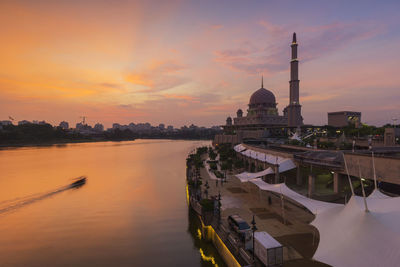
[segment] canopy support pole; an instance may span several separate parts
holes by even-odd
[[[373,166],[374,180],[375,189],[377,189],[377,181],[376,172],[374,160],[374,153],[372,150],[372,162]]]
[[[342,153],[344,161],[346,172],[348,177],[349,183],[353,197],[355,195],[353,186],[351,180],[348,169],[346,160],[344,154],[345,153]]]
[[[366,199],[366,196],[363,183],[361,176],[361,172],[360,163],[358,160],[359,165],[358,163],[359,172],[360,180],[362,189],[363,197],[365,208],[365,212],[369,212]]]

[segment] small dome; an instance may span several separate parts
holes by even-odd
[[[276,100],[274,94],[270,91],[264,88],[260,88],[251,95],[249,105],[266,104],[275,104],[276,102]]]
[[[237,117],[242,117],[243,115],[243,111],[240,109],[238,109],[237,112]]]
[[[226,125],[227,125],[231,126],[232,124],[232,118],[230,117],[229,116],[226,120]]]

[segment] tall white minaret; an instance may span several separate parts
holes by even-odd
[[[290,75],[290,92],[289,105],[287,106],[288,124],[289,127],[295,127],[303,125],[303,119],[301,115],[301,106],[299,102],[299,88],[298,69],[297,46],[298,46],[296,38],[296,33],[293,33],[293,38],[291,46],[291,50]]]

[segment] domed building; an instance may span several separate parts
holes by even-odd
[[[288,121],[287,117],[279,115],[275,95],[269,90],[264,88],[262,78],[261,88],[255,91],[250,98],[247,111],[247,115],[243,116],[243,112],[240,108],[237,112],[237,117],[233,119],[233,124],[228,122],[231,122],[231,117],[227,118],[227,124],[223,126],[225,133],[239,134],[249,138],[253,138],[268,137],[273,131],[276,126],[280,132],[282,126],[286,128]]]
[[[290,62],[289,101],[289,105],[284,108],[283,115],[279,115],[275,95],[269,90],[264,88],[263,77],[261,83],[261,88],[255,91],[250,98],[246,115],[244,116],[243,112],[240,108],[236,113],[237,117],[233,119],[233,124],[231,117],[228,117],[226,125],[223,124],[224,134],[215,137],[214,143],[239,143],[246,139],[260,139],[268,137],[281,135],[289,129],[293,130],[303,125],[303,119],[301,115],[301,106],[299,100],[298,60],[297,57],[297,45],[296,35],[294,32],[291,47],[292,56]]]
[[[258,123],[275,125],[277,124],[281,125],[287,125],[287,120],[278,114],[277,105],[276,100],[274,94],[270,91],[264,88],[262,79],[261,88],[256,91],[251,95],[248,106],[247,115],[246,117],[239,117],[234,120],[235,124],[239,125],[248,124],[260,124]]]

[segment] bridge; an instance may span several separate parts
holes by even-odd
[[[400,147],[387,147],[373,148],[372,150],[348,151],[325,150],[286,145],[273,145],[266,147],[244,144],[242,145],[247,149],[279,157],[291,159],[295,162],[297,167],[296,176],[296,182],[299,186],[303,183],[300,168],[305,167],[311,169],[317,167],[333,174],[333,187],[334,193],[339,193],[341,185],[348,183],[348,175],[354,178],[362,178],[374,181],[374,167],[377,181],[385,182],[400,185]],[[279,182],[279,172],[277,172],[278,164],[270,164],[238,153],[249,165],[254,164],[256,168],[264,168],[272,167],[275,171],[275,183]],[[313,194],[315,189],[315,175],[310,171],[308,178],[308,193],[310,197]],[[374,157],[371,156],[373,151]]]

